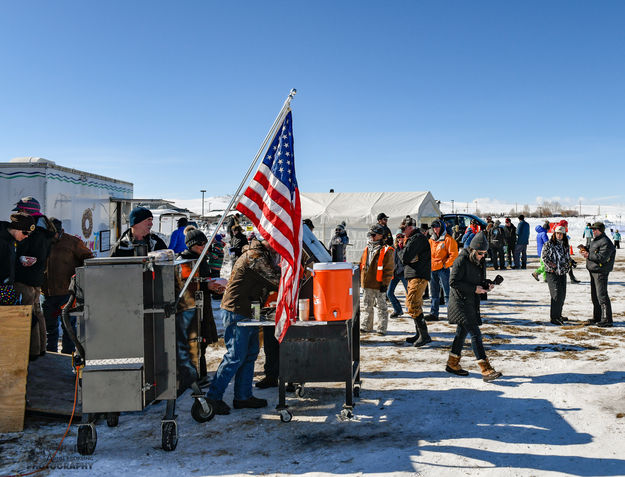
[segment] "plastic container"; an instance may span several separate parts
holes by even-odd
[[[298,304],[298,317],[300,321],[309,321],[310,313],[310,304],[309,299],[299,299]]]
[[[344,262],[327,262],[313,264],[313,313],[316,321],[335,321],[351,319],[353,310],[353,293],[352,286],[353,264]]]

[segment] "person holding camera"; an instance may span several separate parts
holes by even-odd
[[[591,290],[591,297],[593,305],[593,318],[586,324],[595,324],[600,327],[613,327],[611,302],[609,297],[607,288],[608,284],[608,275],[612,271],[614,264],[616,250],[612,242],[605,233],[605,225],[601,222],[596,222],[591,225],[593,237],[588,248],[582,247],[580,250],[581,255],[586,259],[586,267],[590,274]]]
[[[386,301],[386,292],[393,277],[394,267],[394,249],[384,243],[384,235],[385,231],[382,225],[375,224],[370,227],[367,246],[363,252],[360,262],[361,278],[361,286],[363,290],[362,326],[360,330],[366,333],[373,331],[373,323],[374,305],[377,310],[378,318],[377,335],[386,335],[388,320],[388,309]]]
[[[488,249],[488,241],[484,232],[479,232],[472,239],[468,247],[463,248],[458,257],[453,264],[450,276],[450,298],[448,308],[448,323],[457,325],[456,332],[446,366],[447,372],[461,376],[466,376],[470,374],[459,365],[462,349],[467,336],[470,335],[472,349],[481,369],[482,379],[486,382],[490,382],[502,376],[502,373],[494,370],[487,359],[480,329],[481,321],[478,310],[479,300],[479,295],[491,291],[495,283],[484,280],[485,272],[484,258]]]
[[[565,227],[559,224],[549,240],[543,245],[541,255],[541,260],[544,265],[545,279],[548,285],[551,297],[550,318],[551,323],[555,325],[563,325],[566,318],[562,317],[562,310],[566,295],[566,279],[571,267],[571,261],[569,245]]]

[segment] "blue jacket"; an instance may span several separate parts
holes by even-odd
[[[186,226],[181,226],[176,229],[172,234],[170,240],[169,246],[168,248],[173,250],[177,254],[187,249],[185,242],[184,230]]]
[[[474,236],[475,235],[470,227],[467,227],[466,231],[461,240],[461,244],[462,243],[464,247],[469,247],[471,241]]]
[[[530,232],[529,228],[529,224],[522,219],[517,226],[517,245],[528,245]]]
[[[537,243],[537,252],[539,257],[541,257],[541,254],[543,246],[549,239],[547,232],[541,225],[537,225],[535,229],[537,233],[536,241]]]

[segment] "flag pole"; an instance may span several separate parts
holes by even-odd
[[[256,164],[266,148],[268,143],[273,137],[277,129],[281,124],[290,109],[290,104],[296,93],[296,89],[291,89],[280,111],[260,147],[241,182],[217,224],[206,245],[199,257],[177,298],[172,313],[175,313],[178,304],[188,287],[207,252],[219,229],[225,220],[227,215],[234,205],[239,199],[239,195],[243,187],[247,181],[251,173],[255,168]]]

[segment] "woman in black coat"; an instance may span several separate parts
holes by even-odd
[[[458,325],[445,370],[455,375],[466,376],[470,373],[462,369],[459,363],[463,346],[467,336],[470,335],[472,348],[482,372],[483,381],[489,382],[503,375],[492,368],[486,356],[479,327],[481,323],[479,315],[479,295],[493,289],[492,283],[487,289],[482,287],[485,275],[483,259],[487,253],[488,243],[484,232],[480,232],[473,237],[468,247],[463,248],[452,267],[450,277],[450,295],[448,307],[448,319],[450,323]]]

